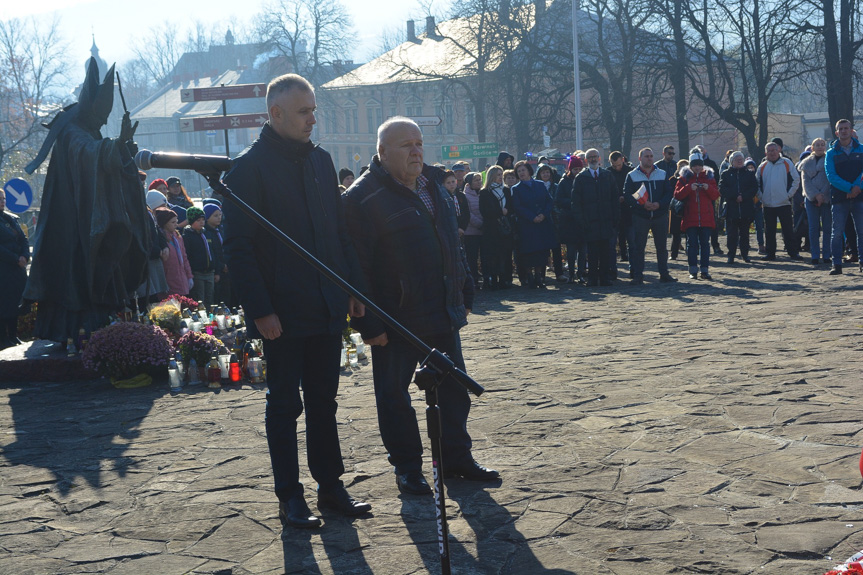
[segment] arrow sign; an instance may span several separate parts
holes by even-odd
[[[267,122],[268,118],[265,114],[238,114],[240,115],[216,116],[212,116],[192,118],[181,118],[179,122],[179,128],[181,132],[207,131],[246,128],[255,128],[263,126]]]
[[[32,189],[26,181],[20,178],[13,178],[4,185],[4,189],[6,194],[6,207],[11,211],[15,213],[22,213],[28,210],[32,203],[33,197]]]
[[[439,116],[418,116],[416,117],[410,117],[410,119],[417,123],[418,126],[436,126],[440,125],[442,121]]]
[[[257,98],[262,97],[266,94],[266,84],[240,84],[236,85],[203,88],[181,89],[181,102],[207,101],[237,99]]]

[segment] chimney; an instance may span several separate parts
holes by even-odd
[[[546,0],[534,0],[535,14],[535,19],[540,17],[545,12],[546,4]]]
[[[412,42],[416,42],[417,40],[415,29],[415,22],[412,20],[407,20],[407,41]]]
[[[434,16],[426,16],[426,37],[430,38],[435,36],[435,20]]]

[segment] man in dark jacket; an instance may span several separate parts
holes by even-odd
[[[468,271],[465,254],[459,243],[453,198],[443,188],[443,171],[423,164],[423,134],[414,122],[406,118],[392,118],[378,129],[377,155],[373,159],[369,171],[361,176],[347,192],[344,199],[348,229],[354,241],[359,260],[370,288],[370,297],[385,311],[432,347],[446,353],[462,370],[464,366],[458,330],[465,325],[473,300],[473,282]],[[365,342],[372,346],[374,383],[381,436],[395,470],[397,486],[401,492],[420,495],[432,492],[422,473],[422,441],[408,389],[417,364],[424,359],[420,351],[391,331],[375,316],[352,319],[352,326],[360,331]],[[495,480],[499,473],[476,464],[471,453],[471,440],[466,427],[471,402],[467,391],[448,377],[438,388],[442,425],[442,446],[446,475],[481,481]]]
[[[629,255],[634,239],[631,214],[627,208],[623,205],[624,200],[623,193],[626,177],[634,168],[626,159],[624,155],[618,151],[613,151],[609,157],[609,172],[614,179],[617,192],[618,192],[619,212],[619,216],[617,226],[617,242],[619,246],[621,261],[629,261]],[[612,265],[616,272],[616,254]]]
[[[336,423],[339,359],[347,313],[362,315],[364,308],[229,202],[225,204],[224,250],[235,290],[244,309],[251,337],[262,336],[268,363],[268,387],[266,411],[267,438],[282,522],[300,528],[318,527],[322,522],[308,510],[299,478],[297,420],[303,409],[300,387],[305,401],[307,454],[310,473],[318,484],[318,510],[330,509],[349,517],[369,512],[371,505],[356,500],[347,493],[340,478],[344,471]],[[267,88],[268,123],[263,126],[260,137],[238,156],[225,181],[235,194],[267,218],[339,275],[362,290],[362,274],[346,231],[336,173],[330,155],[309,140],[315,121],[316,102],[312,86],[300,76],[290,74],[274,79]]]
[[[673,178],[677,168],[676,162],[674,158],[676,154],[674,147],[670,145],[666,145],[663,149],[663,158],[655,163],[655,166],[665,172],[666,180],[670,180]]]
[[[749,231],[755,215],[755,201],[758,191],[758,181],[754,172],[749,171],[744,164],[745,158],[741,152],[737,151],[730,155],[730,167],[721,174],[719,181],[720,194],[725,200],[727,208],[727,241],[728,255],[727,264],[733,264],[738,246],[741,256],[749,264]]]
[[[860,257],[860,270],[863,271],[863,191],[863,178],[863,146],[853,135],[853,126],[850,120],[840,119],[835,126],[837,139],[829,147],[825,157],[824,170],[831,187],[832,232],[831,245],[833,269],[829,274],[834,275],[842,274],[844,239],[847,221],[850,215],[857,233],[858,250]]]
[[[613,176],[608,171],[601,168],[599,151],[595,149],[588,149],[585,156],[589,166],[576,176],[573,184],[571,205],[574,217],[587,245],[588,261],[588,286],[612,286],[612,273],[611,258],[613,254],[610,242],[614,239],[619,211],[618,194]]]
[[[648,233],[652,233],[657,254],[657,260],[661,283],[677,281],[668,272],[667,236],[669,227],[669,207],[672,197],[672,191],[663,171],[653,166],[653,152],[649,147],[639,151],[639,166],[628,174],[624,188],[624,200],[632,215],[635,240],[630,255],[632,278],[631,285],[643,285],[643,274]]]

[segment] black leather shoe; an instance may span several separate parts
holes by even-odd
[[[843,273],[842,266],[840,265],[834,265],[832,270],[829,273],[829,275],[840,275]]]
[[[342,487],[335,490],[322,492],[318,490],[318,509],[322,511],[327,510],[335,511],[345,516],[357,516],[371,511],[371,505],[365,502],[359,501],[350,496],[345,489]]]
[[[677,279],[672,276],[668,274],[666,274],[661,276],[659,281],[662,283],[672,283],[677,282]]]
[[[290,498],[287,502],[280,502],[279,507],[279,517],[283,526],[288,525],[297,528],[303,529],[316,528],[321,526],[321,520],[312,514],[302,495]]]
[[[460,477],[467,480],[478,481],[492,481],[498,479],[500,475],[498,471],[487,468],[472,460],[466,464],[447,466],[444,463],[444,478],[453,478]]]
[[[402,474],[396,474],[396,480],[399,491],[402,493],[414,495],[424,495],[431,494],[432,490],[421,472],[410,472]]]

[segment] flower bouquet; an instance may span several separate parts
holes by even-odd
[[[159,303],[162,304],[168,303],[173,301],[179,306],[181,310],[186,308],[191,310],[195,310],[198,306],[198,302],[188,297],[180,295],[172,295]]]
[[[190,331],[184,335],[178,340],[177,345],[184,362],[188,365],[191,359],[194,359],[199,367],[204,367],[213,355],[217,355],[218,351],[223,344],[219,339],[211,335],[204,333]]]
[[[172,299],[170,299],[165,302],[159,304],[155,306],[150,310],[149,317],[151,321],[162,329],[175,337],[179,337],[181,328],[181,311],[179,303]]]
[[[169,337],[161,328],[132,322],[119,322],[97,330],[92,335],[82,357],[84,366],[104,376],[110,377],[113,384],[118,385],[118,381],[138,375],[159,373],[167,368],[172,349]]]

